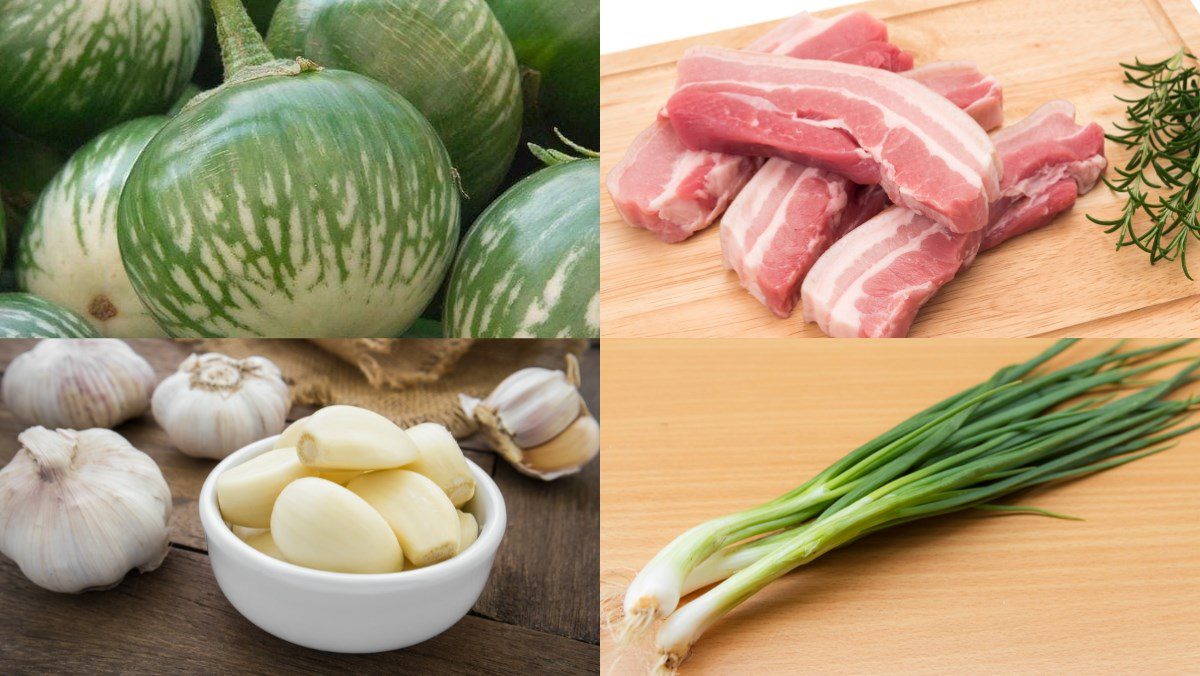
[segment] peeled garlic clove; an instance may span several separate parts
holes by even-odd
[[[316,475],[340,485],[345,485],[355,478],[364,474],[365,472],[361,470],[319,470]]]
[[[254,528],[269,528],[272,509],[278,496],[287,485],[297,479],[312,475],[313,471],[300,463],[295,449],[287,448],[269,451],[225,471],[217,478],[216,489],[218,504],[223,518],[232,524]]]
[[[419,457],[404,467],[408,469],[428,477],[441,487],[456,507],[461,507],[473,497],[475,490],[475,482],[465,457],[456,440],[444,426],[434,423],[423,423],[407,429],[406,432],[419,449]]]
[[[35,426],[17,436],[22,447],[0,474],[0,552],[14,560],[26,576],[37,585],[53,591],[73,593],[114,587],[133,567],[147,573],[159,567],[169,550],[168,523],[172,506],[170,490],[155,462],[114,432],[101,429],[53,431]]]
[[[520,460],[515,466],[522,473],[549,481],[580,471],[599,452],[600,440],[600,430],[598,422],[590,414],[579,417],[558,436],[546,443],[536,447],[522,450]]]
[[[5,404],[17,418],[28,424],[38,424],[53,428],[111,428],[146,411],[156,380],[152,367],[123,341],[112,339],[58,339],[44,340],[12,361],[4,372],[2,387]]]
[[[164,380],[153,393],[152,404],[154,417],[176,447],[188,456],[221,459],[250,443],[283,431],[290,405],[288,388],[276,366],[265,358],[255,357],[239,360],[216,353],[189,356],[175,373]]]
[[[299,440],[300,433],[303,428],[304,423],[308,420],[308,416],[297,420],[286,427],[274,444],[274,448],[295,448]]]
[[[460,537],[457,552],[461,553],[477,539],[479,530],[477,522],[474,516],[469,513],[458,511],[458,515],[460,527]]]
[[[461,530],[455,507],[437,484],[427,477],[408,470],[386,470],[367,474],[350,482],[347,488],[370,504],[385,520],[394,532],[406,556],[417,566],[425,566],[453,557],[458,550]]]
[[[278,548],[269,529],[240,538],[253,548],[268,556],[279,560],[286,561],[286,559]]]
[[[507,377],[483,401],[460,395],[460,403],[469,418],[479,420],[479,408],[485,408],[499,420],[501,430],[518,446],[524,448],[540,445],[560,434],[580,413],[583,401],[578,391],[578,364],[573,355],[567,358],[567,371],[533,367],[519,370]]]
[[[401,570],[403,565],[403,552],[390,526],[370,504],[346,488],[321,478],[307,477],[291,482],[280,494],[272,511],[270,529],[275,543],[286,560],[294,564],[325,571],[352,573],[386,573]]]
[[[302,462],[308,466],[325,470],[372,470],[396,468],[412,462],[419,454],[417,447],[404,431],[389,419],[375,412],[354,406],[336,405],[321,409],[308,418],[300,433],[297,448]]]

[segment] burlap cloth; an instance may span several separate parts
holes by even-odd
[[[368,339],[275,340],[209,339],[200,342],[201,349],[240,358],[256,355],[268,358],[280,368],[291,389],[293,404],[321,406],[333,404],[356,405],[379,412],[405,427],[422,422],[439,422],[460,438],[470,435],[476,426],[462,414],[458,398],[459,392],[482,398],[513,371],[534,365],[563,370],[567,353],[578,355],[586,348],[586,341],[562,340]]]

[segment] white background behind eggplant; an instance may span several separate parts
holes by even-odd
[[[802,11],[816,11],[855,3],[844,0],[602,0],[601,37],[601,53],[622,51],[648,45],[787,17]],[[1200,0],[1192,1],[1200,11]]]

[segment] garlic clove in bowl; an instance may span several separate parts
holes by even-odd
[[[156,380],[153,368],[123,341],[114,339],[56,339],[41,341],[33,348],[14,359],[5,370],[1,386],[5,403],[20,421],[54,428],[86,429],[95,427],[111,428],[146,411]]]
[[[276,366],[264,357],[251,357],[241,360],[215,353],[189,356],[174,374],[165,379],[154,392],[152,403],[154,417],[176,447],[187,456],[220,459],[251,442],[279,433],[284,428],[290,404],[288,388]]]
[[[24,574],[37,585],[53,591],[74,593],[111,588],[120,583],[129,570],[153,571],[161,564],[169,549],[169,521],[172,505],[170,490],[156,463],[116,433],[105,429],[53,430],[35,426],[17,436],[23,447],[0,473],[0,551],[17,562]]]

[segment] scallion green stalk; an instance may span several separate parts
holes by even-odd
[[[1183,341],[1123,352],[1121,343],[1091,358],[1044,373],[1042,367],[1074,343],[1063,340],[1030,361],[998,370],[990,379],[932,406],[851,453],[798,488],[763,505],[700,524],[672,541],[639,573],[626,592],[622,633],[626,641],[665,616],[657,637],[660,667],[670,670],[679,665],[701,634],[714,622],[775,579],[825,553],[875,531],[922,518],[974,507],[990,507],[995,499],[1016,491],[1109,469],[1170,448],[1169,441],[1200,426],[1178,427],[1195,402],[1167,400],[1174,391],[1197,380],[1200,360],[1160,360],[1154,358],[1187,343]],[[1146,384],[1141,377],[1180,361],[1189,365],[1164,381]],[[720,583],[679,609],[680,597],[715,583]],[[1003,509],[1053,515],[1033,508],[998,506]],[[1117,399],[1115,390],[1136,389],[1133,393]]]

